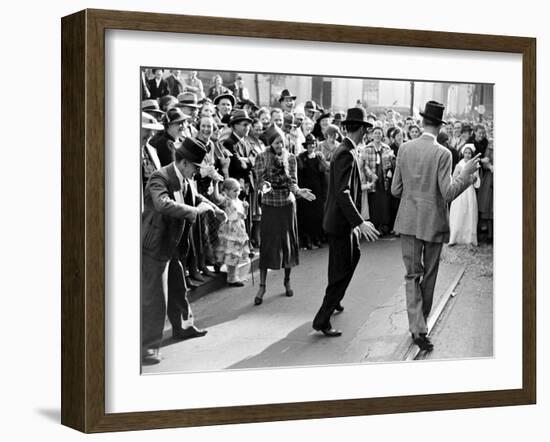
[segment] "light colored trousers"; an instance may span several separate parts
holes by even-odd
[[[428,333],[427,323],[427,319],[432,308],[434,292],[439,266],[442,243],[424,241],[410,235],[405,235],[401,234],[401,240],[403,261],[406,269],[405,281],[406,299],[409,324],[409,330],[415,337],[422,333]]]

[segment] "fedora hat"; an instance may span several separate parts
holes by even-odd
[[[214,103],[216,106],[219,102],[220,101],[225,98],[230,100],[232,104],[232,107],[235,107],[236,101],[235,97],[233,94],[229,93],[223,93],[225,94],[218,95],[218,96],[214,98]]]
[[[164,121],[166,125],[171,125],[173,124],[180,123],[187,120],[192,117],[185,114],[180,110],[182,109],[180,109],[176,107],[170,109],[166,112]]]
[[[360,124],[368,127],[366,128],[371,128],[374,126],[366,120],[365,110],[362,108],[354,107],[348,109],[346,115],[345,119],[341,121],[341,125]]]
[[[163,130],[164,128],[153,116],[148,113],[142,111],[142,128],[146,129],[155,130]]]
[[[165,95],[167,96],[160,97],[158,100],[159,107],[162,109],[168,109],[173,107],[178,103],[177,98],[171,95]]]
[[[433,100],[431,100],[426,103],[425,107],[424,112],[418,112],[421,116],[430,121],[440,124],[446,124],[446,122],[442,119],[445,108],[446,107],[442,104]]]
[[[248,114],[245,110],[239,109],[235,109],[231,114],[231,116],[228,124],[231,126],[239,122],[243,121],[247,121],[252,124],[253,119],[249,118]]]
[[[305,102],[304,106],[304,110],[315,111],[313,112],[317,111],[317,105],[314,100],[309,100]]]
[[[332,118],[333,116],[332,112],[328,111],[324,112],[322,112],[321,115],[318,116],[316,121],[319,122],[323,119],[328,118]]]
[[[178,104],[175,105],[179,107],[184,107],[199,108],[197,96],[192,92],[184,92],[182,93],[181,93],[177,96]]]
[[[142,111],[146,112],[152,115],[157,115],[160,119],[164,114],[164,112],[160,110],[159,104],[157,100],[153,99],[142,100]]]
[[[176,161],[180,161],[184,159],[199,167],[203,161],[206,154],[207,153],[206,146],[198,140],[191,137],[186,137],[181,143],[175,150],[175,155]]]
[[[239,107],[242,108],[247,105],[250,106],[253,112],[257,111],[259,108],[253,100],[248,99],[244,99],[239,102]]]
[[[291,94],[291,93],[288,89],[284,89],[281,93],[279,98],[278,101],[281,102],[285,99],[288,98],[290,98],[294,100],[298,97],[296,96]]]

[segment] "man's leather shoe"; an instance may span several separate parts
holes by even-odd
[[[201,275],[199,271],[193,271],[195,272],[190,272],[190,278],[196,281],[200,282],[204,282],[205,280],[203,276]]]
[[[343,312],[344,310],[344,306],[339,303],[335,308],[335,311],[339,313]]]
[[[331,327],[326,327],[328,328],[320,329],[315,328],[315,330],[322,332],[325,336],[330,337],[338,337],[342,335],[342,331],[335,329]]]
[[[186,329],[176,329],[172,331],[172,339],[180,341],[203,336],[207,334],[207,331],[198,329],[193,326]]]
[[[432,351],[434,347],[432,343],[427,336],[418,336],[413,339],[414,344],[415,344],[421,349],[419,350],[428,351]]]
[[[228,286],[233,287],[241,287],[245,286],[245,283],[241,281],[236,281],[232,282],[227,282]]]
[[[143,355],[142,356],[142,365],[155,365],[161,362],[162,358],[159,349],[146,349]]]
[[[206,267],[202,269],[201,270],[202,274],[207,277],[214,277],[215,275],[215,273],[211,271],[207,268]]]
[[[200,283],[197,282],[192,280],[191,278],[187,277],[185,278],[186,282],[186,285],[188,289],[192,289],[200,287]]]

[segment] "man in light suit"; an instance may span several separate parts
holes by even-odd
[[[187,300],[187,290],[181,259],[186,250],[180,250],[180,244],[186,245],[191,225],[199,215],[211,211],[225,221],[226,217],[224,212],[208,200],[195,193],[189,181],[197,171],[207,151],[200,142],[192,138],[186,138],[175,152],[175,161],[153,173],[145,189],[142,222],[141,322],[142,332],[142,364],[147,365],[159,363],[161,359],[159,349],[162,338],[166,311],[165,297],[168,299],[168,317],[172,325],[172,337],[179,340],[202,336],[207,332],[195,328],[192,311]]]
[[[409,327],[414,342],[422,350],[430,351],[434,348],[427,335],[428,331],[426,321],[431,310],[442,244],[449,241],[449,222],[448,205],[474,181],[473,175],[479,166],[479,154],[468,161],[460,175],[455,179],[451,179],[452,160],[450,151],[436,142],[436,138],[443,123],[444,105],[430,100],[426,105],[423,115],[424,133],[419,137],[403,144],[399,149],[396,168],[391,189],[393,195],[401,199],[394,230],[401,234],[402,254],[406,272],[406,297]]]
[[[347,111],[346,119],[341,124],[346,130],[347,136],[334,152],[330,167],[329,182],[323,227],[327,234],[329,249],[328,283],[322,304],[313,321],[312,327],[328,337],[341,337],[342,331],[332,328],[330,317],[334,312],[343,310],[341,303],[359,261],[360,253],[359,242],[361,233],[369,241],[377,239],[379,233],[369,221],[365,221],[361,216],[361,182],[356,150],[357,146],[363,139],[372,125],[366,121],[364,109],[360,108],[352,108]]]

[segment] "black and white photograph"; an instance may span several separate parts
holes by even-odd
[[[494,144],[493,84],[381,78],[332,77],[278,73],[222,71],[150,66],[140,68],[139,81],[141,131],[140,148],[141,224],[141,372],[151,374],[400,362],[423,360],[452,360],[493,357],[493,202]]]

